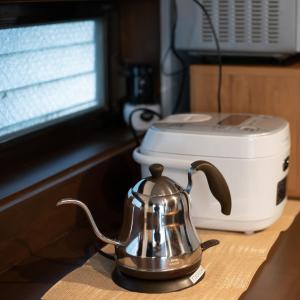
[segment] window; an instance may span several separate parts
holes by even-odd
[[[0,141],[2,142],[23,134],[45,126],[103,106],[105,97],[105,92],[104,37],[104,24],[99,20],[70,21],[59,23],[0,29]]]

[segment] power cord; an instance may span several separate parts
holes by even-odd
[[[213,24],[210,16],[204,5],[197,0],[191,0],[196,4],[199,6],[205,15],[207,19],[211,29],[214,39],[216,46],[217,53],[218,57],[218,79],[217,98],[217,102],[218,112],[221,112],[221,98],[222,78],[222,58],[221,51],[220,47],[219,42],[216,31]]]
[[[152,118],[150,119],[150,116],[156,116],[160,119],[162,119],[162,118],[161,114],[157,113],[157,112],[147,108],[137,108],[133,110],[132,110],[128,118],[128,124],[131,131],[136,142],[137,146],[140,146],[140,140],[138,136],[137,132],[133,126],[132,122],[133,116],[136,112],[141,111],[143,111],[142,115],[141,113],[141,118],[145,119],[143,120],[151,120]],[[144,114],[149,114],[148,116]]]
[[[172,11],[171,18],[172,22],[171,29],[171,33],[170,44],[163,57],[161,64],[161,71],[163,75],[172,77],[175,76],[180,76],[180,83],[176,101],[172,111],[173,114],[177,113],[182,105],[184,85],[186,80],[186,74],[188,67],[185,63],[184,59],[180,56],[176,49],[175,45],[176,37],[176,32],[178,17],[178,13],[177,4],[176,0],[172,0],[171,3],[171,13]],[[169,72],[165,70],[165,63],[167,58],[169,54],[173,54],[181,66],[178,70]]]
[[[176,102],[174,107],[172,113],[177,113],[182,104],[183,94],[186,77],[186,72],[188,67],[185,63],[184,59],[180,56],[175,47],[176,41],[176,32],[178,17],[178,11],[177,4],[176,0],[172,0],[172,19],[173,21],[171,29],[171,37],[170,44],[163,57],[161,65],[161,72],[166,76],[177,76],[181,75],[180,85]],[[215,41],[218,58],[218,75],[217,98],[217,104],[218,112],[221,112],[221,100],[222,78],[222,55],[219,43],[218,37],[210,16],[204,5],[197,0],[193,0],[194,3],[200,7],[207,19],[209,24]],[[137,111],[141,111],[152,116],[155,115],[160,119],[163,117],[158,113],[149,109],[143,108],[137,108],[130,113],[129,118],[129,126],[138,147],[140,144],[140,140],[136,131],[133,126],[132,121],[133,116]],[[172,53],[181,64],[181,68],[175,71],[167,72],[164,68],[165,62],[170,52]]]
[[[172,24],[171,27],[171,33],[170,44],[163,57],[161,64],[161,72],[166,76],[174,76],[182,74],[182,73],[187,67],[184,60],[179,54],[176,49],[175,45],[176,37],[176,32],[178,17],[178,13],[177,4],[176,0],[171,0],[172,9],[171,10],[172,14],[171,15]],[[167,58],[170,53],[173,54],[178,61],[181,65],[181,68],[175,71],[171,71],[169,72],[165,70],[165,63]]]
[[[182,104],[184,86],[187,74],[186,74],[188,67],[185,62],[183,58],[178,53],[175,46],[176,42],[176,31],[178,19],[178,9],[176,0],[172,0],[172,17],[171,34],[170,45],[166,51],[163,57],[161,65],[162,74],[166,76],[181,76],[179,89],[176,101],[172,113],[177,113]],[[221,112],[221,100],[222,78],[222,55],[219,42],[216,31],[213,24],[210,16],[204,5],[197,0],[193,0],[195,4],[199,6],[207,19],[213,35],[216,46],[217,53],[218,59],[218,72],[217,95],[217,106],[218,112]],[[178,70],[169,72],[165,71],[165,62],[167,58],[170,53],[173,53],[176,59],[180,62],[181,66]]]

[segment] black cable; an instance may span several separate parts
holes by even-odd
[[[178,17],[177,3],[176,0],[173,0],[172,5],[173,3],[173,11],[172,18],[173,22],[171,26],[171,34],[170,45],[167,50],[162,60],[161,66],[162,74],[169,76],[176,76],[181,75],[180,85],[176,102],[174,107],[172,111],[173,114],[177,112],[181,105],[181,101],[183,97],[184,86],[186,77],[186,71],[187,67],[184,60],[178,53],[175,46],[176,36],[176,32]],[[210,25],[215,42],[217,51],[218,59],[218,75],[217,98],[217,104],[218,112],[221,112],[221,100],[222,78],[222,57],[218,37],[210,16],[203,4],[197,0],[193,0],[203,11]],[[180,63],[181,67],[180,69],[172,72],[168,72],[164,70],[164,65],[166,60],[169,53],[173,53],[173,54]]]
[[[171,33],[170,44],[163,57],[161,64],[161,72],[166,76],[173,76],[180,75],[187,67],[184,60],[183,59],[179,54],[176,49],[175,45],[176,37],[176,32],[178,16],[178,13],[176,0],[172,0],[172,6],[173,4],[172,11],[173,13],[171,17],[172,21],[171,29]],[[165,62],[169,54],[169,53],[173,54],[180,63],[182,68],[172,72],[166,72],[164,68]]]
[[[176,32],[178,17],[177,3],[176,0],[172,0],[171,5],[172,5],[171,10],[171,21],[172,19],[171,31],[170,44],[162,60],[161,67],[161,71],[163,75],[168,76],[180,76],[180,81],[179,88],[176,101],[172,111],[173,114],[178,112],[179,108],[181,107],[183,96],[185,80],[186,80],[186,71],[188,67],[185,63],[184,59],[180,56],[176,49],[175,43],[176,41]],[[177,60],[181,65],[181,66],[178,70],[170,72],[165,71],[164,68],[165,62],[169,54],[169,53],[173,54]]]
[[[204,251],[210,248],[219,244],[220,242],[220,241],[215,239],[211,239],[201,243],[202,252],[203,251]]]
[[[218,83],[217,98],[218,112],[221,112],[221,98],[222,78],[222,58],[221,51],[220,47],[219,42],[216,31],[213,24],[210,16],[203,4],[201,3],[197,0],[193,0],[201,9],[205,15],[208,21],[212,31],[213,36],[215,41],[217,52],[219,64],[218,73]]]
[[[172,111],[173,114],[177,112],[181,106],[181,101],[183,98],[184,86],[186,77],[186,73],[187,67],[184,60],[178,53],[175,46],[176,36],[176,32],[178,17],[177,3],[176,0],[172,0],[173,8],[173,15],[172,19],[173,21],[171,31],[171,36],[170,45],[167,50],[162,60],[161,67],[161,71],[163,75],[170,76],[176,76],[181,75],[180,85],[176,102]],[[197,0],[193,0],[203,11],[210,25],[215,42],[217,51],[219,64],[218,73],[218,79],[217,102],[218,112],[221,112],[221,99],[222,77],[222,57],[218,37],[210,16],[205,7]],[[162,118],[160,114],[156,112],[149,109],[143,108],[137,108],[130,113],[129,118],[129,126],[131,131],[138,146],[140,145],[140,141],[138,137],[137,133],[133,126],[132,121],[133,114],[138,111],[143,111],[157,116],[161,119]],[[181,64],[181,69],[171,72],[166,72],[164,69],[164,65],[168,55],[171,52]]]
[[[186,74],[186,70],[183,70],[182,72],[181,81],[180,79],[180,84],[177,97],[176,102],[173,108],[172,113],[173,114],[177,113],[179,110],[181,106],[184,92],[184,88],[185,82],[187,76]]]
[[[115,261],[116,259],[115,255],[111,254],[105,252],[100,249],[97,249],[97,252],[104,257],[109,259]]]
[[[161,114],[157,113],[157,112],[147,108],[137,108],[133,110],[132,110],[130,114],[129,115],[128,120],[128,124],[131,131],[136,142],[137,146],[140,146],[140,141],[137,133],[133,126],[132,122],[133,114],[139,111],[143,111],[145,113],[149,113],[153,115],[158,117],[159,119],[163,119],[162,118]]]

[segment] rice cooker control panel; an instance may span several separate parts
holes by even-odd
[[[154,124],[154,128],[160,130],[170,130],[186,132],[191,132],[205,134],[227,134],[241,136],[275,133],[274,131],[280,130],[286,126],[286,121],[280,118],[263,115],[241,114],[211,113],[207,114],[184,114],[172,115]]]

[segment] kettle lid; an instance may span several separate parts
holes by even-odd
[[[164,166],[160,164],[152,164],[149,168],[151,176],[145,178],[141,180],[131,189],[135,192],[149,197],[156,197],[167,196],[175,194],[182,192],[182,188],[179,185],[169,178],[165,176],[161,176],[164,169]]]

